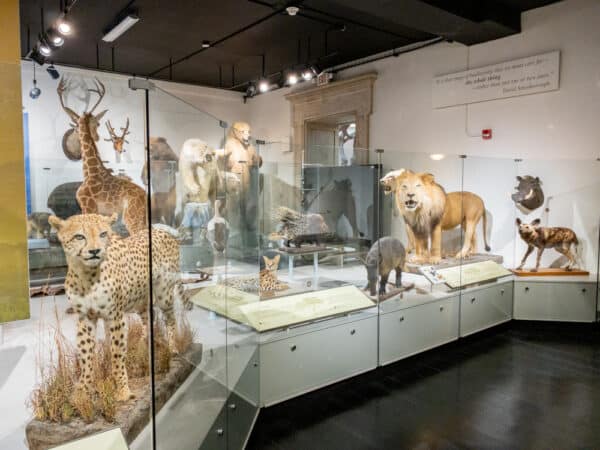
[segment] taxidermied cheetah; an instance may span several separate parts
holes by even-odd
[[[125,361],[127,342],[126,322],[125,313],[136,312],[142,315],[143,323],[147,325],[148,287],[148,231],[144,230],[122,239],[113,236],[111,226],[117,219],[116,213],[110,217],[94,214],[74,215],[66,220],[51,215],[49,222],[57,231],[65,253],[68,265],[65,287],[66,294],[78,317],[77,345],[81,371],[78,388],[92,389],[92,356],[95,352],[97,319],[104,319],[107,336],[111,342],[111,371],[117,386],[117,401],[131,398]],[[176,292],[184,302],[179,265],[179,246],[174,237],[164,230],[152,230],[152,280],[154,303],[161,309],[166,323],[170,347],[174,348],[172,340],[175,325],[174,306],[174,296]]]
[[[280,255],[277,255],[273,258],[263,257],[265,264],[265,268],[259,272],[258,276],[241,277],[231,278],[224,281],[223,286],[232,287],[247,292],[254,292],[265,293],[285,290],[289,288],[287,284],[279,281],[277,275],[278,268],[280,259]]]

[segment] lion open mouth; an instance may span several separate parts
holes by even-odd
[[[414,200],[408,200],[404,202],[407,209],[411,210],[416,209],[417,205],[417,202]]]

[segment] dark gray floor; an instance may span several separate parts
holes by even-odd
[[[273,449],[315,450],[320,449],[479,449],[600,449],[600,330],[594,325],[544,324],[525,322],[513,322],[507,325],[411,358],[262,411],[247,448],[264,450]]]

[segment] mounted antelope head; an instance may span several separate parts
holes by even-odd
[[[125,127],[120,127],[121,131],[122,132],[120,136],[115,133],[115,131],[110,122],[110,120],[106,122],[106,127],[109,132],[110,138],[104,140],[108,142],[112,142],[114,150],[118,153],[124,153],[124,144],[129,142],[125,139],[126,135],[131,134],[128,130],[129,126],[129,117],[127,119]]]
[[[71,120],[70,129],[64,134],[62,142],[63,150],[67,157],[72,160],[77,160],[81,159],[81,152],[78,133],[78,122],[81,116],[72,109],[66,106],[63,95],[72,88],[71,82],[62,77],[57,87],[57,91],[62,109],[65,111]],[[92,137],[95,141],[99,141],[98,129],[101,120],[108,110],[104,110],[98,114],[94,114],[94,112],[104,97],[106,92],[105,86],[96,78],[94,82],[94,88],[87,88],[88,92],[97,94],[99,98],[89,111],[82,112],[90,114],[89,127]]]

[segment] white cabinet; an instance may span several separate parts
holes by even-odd
[[[463,292],[461,296],[460,335],[462,337],[491,327],[511,320],[513,312],[513,281],[493,285],[492,286]]]
[[[458,324],[459,296],[454,296],[445,299],[416,306],[390,313],[381,315],[380,320],[380,361],[382,365],[404,358],[454,340],[458,338]]]
[[[375,368],[377,364],[377,315],[372,317],[341,325],[297,335],[293,337],[273,341],[262,344],[260,348],[260,397],[262,406],[268,406],[321,387]]]
[[[594,322],[596,318],[596,283],[582,282],[529,282],[525,280],[516,280],[515,284],[514,305],[514,318],[522,320],[533,320],[579,322]]]

